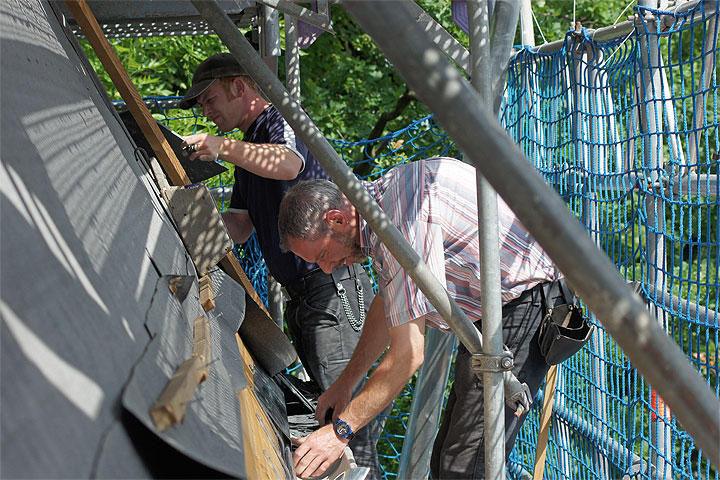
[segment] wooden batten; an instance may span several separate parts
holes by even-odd
[[[271,421],[263,409],[255,393],[254,370],[254,362],[249,352],[241,340],[240,336],[236,334],[236,338],[245,369],[245,374],[248,380],[248,386],[238,393],[242,418],[243,439],[247,478],[270,479],[285,478],[280,442],[274,431]]]
[[[200,316],[195,319],[194,324],[194,333],[193,356],[198,358],[202,361],[201,372],[202,377],[200,382],[205,381],[209,375],[209,365],[211,361],[211,343],[210,328],[208,320],[205,316]]]
[[[175,424],[184,421],[187,403],[193,398],[196,387],[203,380],[203,361],[198,356],[193,356],[185,361],[174,374],[165,389],[156,401],[150,412],[151,416],[156,427],[160,432]]]
[[[197,386],[209,377],[209,368],[211,352],[211,342],[209,322],[205,316],[195,318],[193,333],[193,355],[183,363],[174,374],[166,387],[156,401],[150,413],[156,427],[160,432],[175,424],[183,421],[185,417],[186,405],[192,400]]]
[[[132,115],[153,149],[158,156],[159,160],[175,185],[189,185],[190,180],[176,156],[138,92],[111,45],[105,36],[91,9],[85,0],[66,0],[67,5],[92,47],[98,58],[109,75]]]
[[[215,308],[214,296],[214,291],[211,277],[208,274],[199,278],[199,287],[200,303],[205,311],[205,313]]]

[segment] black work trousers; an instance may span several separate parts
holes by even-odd
[[[435,440],[431,460],[431,472],[433,480],[446,479],[485,479],[484,428],[484,397],[482,382],[471,369],[472,356],[464,346],[460,345],[455,363],[455,374],[453,386],[448,399],[442,424]],[[534,399],[549,368],[540,352],[538,341],[539,327],[545,311],[541,291],[541,283],[502,307],[503,341],[514,355],[513,372],[521,383],[527,384]],[[505,459],[509,457],[517,435],[527,415],[515,417],[513,410],[504,405],[505,417]],[[558,282],[551,282],[548,291],[548,297],[553,305],[565,303]],[[476,322],[476,327],[480,329],[480,322]],[[574,296],[566,301],[573,302]]]
[[[345,310],[348,305],[356,321],[360,318],[357,282],[362,286],[363,306],[366,314],[374,297],[372,285],[367,274],[360,265],[355,264],[349,267],[336,268],[332,275],[326,274],[318,269],[312,272],[295,284],[284,287],[290,298],[286,306],[285,316],[295,348],[306,371],[313,381],[324,391],[338,378],[349,361],[359,340],[361,332],[353,328]],[[382,471],[378,461],[375,438],[373,440],[370,424],[358,431],[353,439],[349,444],[358,466],[368,467],[370,472],[366,479],[382,479]],[[348,303],[344,306],[337,290],[337,282],[341,283],[345,290],[345,297]],[[365,382],[363,381],[355,387],[353,394],[357,394]]]

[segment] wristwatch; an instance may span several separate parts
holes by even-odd
[[[350,440],[352,440],[355,435],[348,423],[338,418],[334,425],[334,430],[336,434],[340,437]]]

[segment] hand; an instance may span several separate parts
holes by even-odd
[[[189,155],[190,159],[194,160],[198,159],[202,161],[214,161],[218,160],[223,140],[223,138],[207,134],[197,134],[186,137],[184,137],[183,148],[185,155]]]
[[[348,442],[348,439],[342,439],[336,435],[332,425],[326,425],[308,436],[300,439],[293,439],[293,443],[298,446],[293,455],[293,460],[295,468],[295,472],[298,477],[321,476],[343,453],[344,449]]]
[[[324,425],[329,421],[333,422],[336,418],[327,419],[326,416],[331,409],[334,415],[340,415],[352,398],[352,390],[344,388],[336,382],[329,387],[318,399],[315,416],[320,425]]]

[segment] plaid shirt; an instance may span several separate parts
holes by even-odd
[[[364,182],[364,186],[376,201],[468,317],[474,322],[481,319],[480,275],[475,168],[457,160],[448,158],[434,158],[396,166],[375,182]],[[498,207],[502,301],[505,304],[539,283],[558,279],[562,274],[505,203],[498,196]],[[361,219],[361,244],[373,258],[373,264],[380,278],[380,289],[385,301],[385,313],[389,327],[398,326],[425,315],[428,326],[448,331],[449,327],[420,290],[365,222]]]

